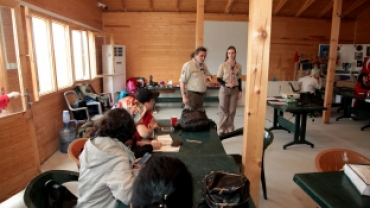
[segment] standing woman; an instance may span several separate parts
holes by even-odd
[[[217,76],[217,80],[221,85],[219,92],[219,117],[218,134],[222,135],[226,133],[234,131],[234,120],[236,112],[237,100],[240,100],[242,96],[241,79],[241,74],[242,68],[241,64],[236,62],[236,48],[233,46],[229,46],[226,53],[226,58],[224,62],[219,66]]]

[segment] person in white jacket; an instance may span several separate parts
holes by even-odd
[[[96,136],[87,141],[79,158],[81,164],[80,169],[79,183],[78,190],[79,194],[77,208],[87,208],[98,207],[105,208],[114,207],[117,200],[129,206],[132,193],[132,186],[139,169],[134,169],[133,166],[136,163],[134,154],[130,149],[136,128],[132,116],[124,109],[113,109],[106,113],[97,128]]]

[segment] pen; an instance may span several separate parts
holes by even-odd
[[[202,142],[198,140],[186,139],[187,142],[196,143],[201,144]]]

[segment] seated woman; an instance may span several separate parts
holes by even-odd
[[[132,186],[135,178],[139,171],[133,168],[135,161],[134,153],[130,149],[134,135],[136,130],[134,121],[131,115],[124,109],[113,109],[106,113],[97,127],[96,136],[87,141],[79,158],[81,163],[80,170],[79,184],[78,188],[79,194],[77,208],[106,207],[114,207],[117,200],[129,205],[132,193]]]
[[[140,172],[134,183],[131,205],[132,208],[152,208],[156,207],[177,208],[193,208],[193,190],[192,177],[185,164],[180,159],[164,156],[160,156],[158,157],[152,157]]]
[[[364,73],[361,73],[358,77],[358,82],[356,84],[355,88],[355,92],[358,93],[369,94],[370,92],[370,83],[368,74]]]
[[[370,83],[368,74],[364,73],[361,73],[358,77],[358,81],[355,86],[355,93],[358,94],[365,94],[365,95],[370,93]],[[370,103],[367,103],[363,100],[356,100],[354,104],[355,107],[357,108],[370,109]]]

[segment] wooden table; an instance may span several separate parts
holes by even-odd
[[[274,111],[273,126],[267,130],[271,131],[279,129],[285,130],[289,132],[294,132],[294,140],[291,142],[284,145],[283,148],[284,149],[289,146],[296,144],[305,144],[310,145],[313,149],[315,145],[305,140],[306,132],[306,126],[307,116],[309,113],[313,113],[319,111],[326,110],[326,108],[312,103],[303,105],[298,105],[298,102],[291,103],[287,103],[287,105],[280,105],[272,104],[268,102],[268,106],[274,107]],[[295,123],[294,123],[283,117],[284,112],[289,112],[295,114]]]
[[[334,171],[336,172],[305,173],[295,174],[293,178],[294,182],[301,188],[316,202],[323,208],[370,208],[370,196],[362,196],[357,190],[351,183],[350,181],[345,175],[343,171]]]

